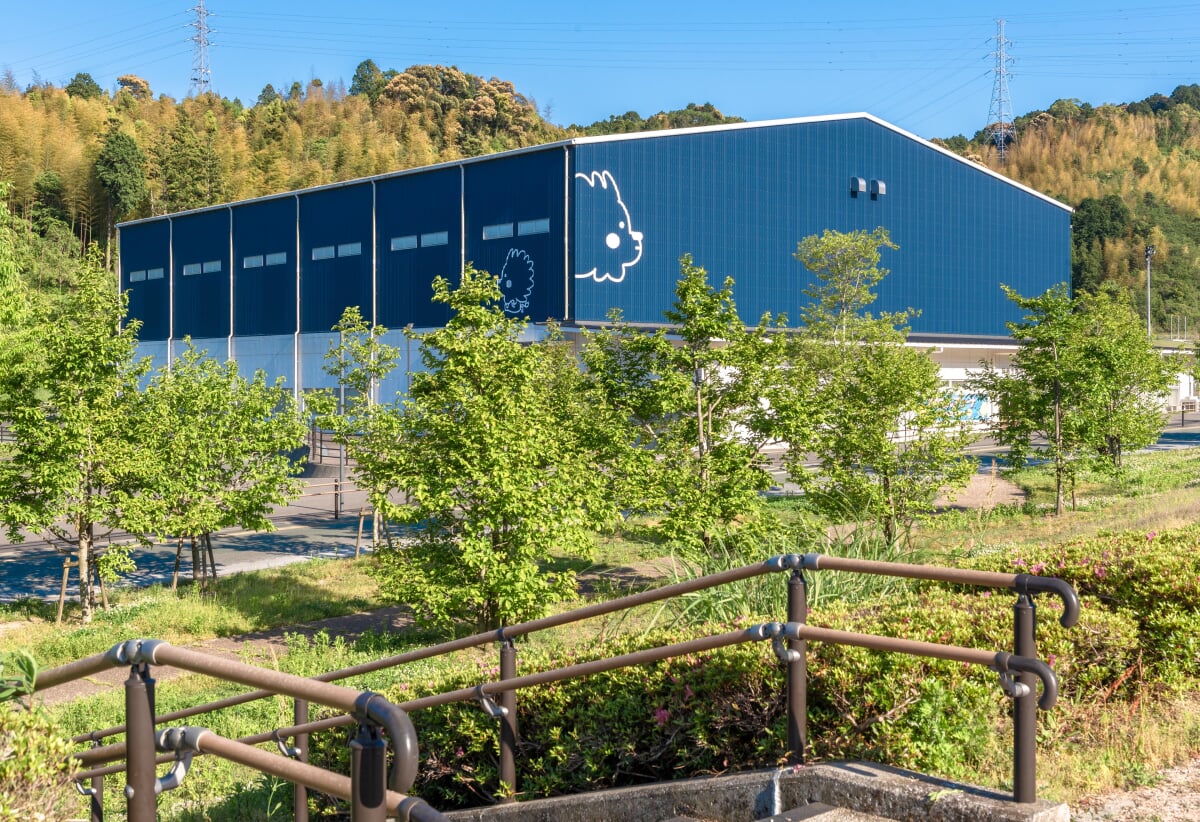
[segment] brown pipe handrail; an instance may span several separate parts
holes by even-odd
[[[769,565],[768,561],[680,582],[557,614],[473,635],[319,675],[312,679],[327,682],[362,675],[397,666],[528,634],[667,599],[687,593],[783,570]],[[272,691],[264,689],[157,716],[158,723],[173,722],[213,711],[220,710],[275,695]],[[125,727],[121,725],[74,737],[71,741],[79,743],[93,741],[125,732]]]
[[[1059,623],[1066,629],[1078,623],[1079,603],[1075,590],[1063,579],[1019,573],[1015,574],[912,564],[842,558],[819,554],[799,555],[789,555],[785,558],[790,566],[808,570],[839,570],[988,587],[1008,588],[1020,594],[1047,592],[1057,594],[1065,607]]]
[[[796,623],[764,623],[738,630],[536,673],[487,683],[397,703],[396,707],[408,712],[561,681],[753,641],[788,639],[802,639],[861,647],[875,650],[963,662],[988,668],[1002,674],[1012,671],[1030,671],[1043,681],[1043,697],[1038,706],[1044,710],[1051,710],[1057,698],[1057,680],[1052,670],[1040,661],[1001,652],[828,629]],[[340,716],[238,740],[237,744],[252,745],[300,733],[324,730],[352,723],[352,717]],[[116,752],[124,744],[82,752],[75,757],[84,765],[105,760],[98,754]],[[80,779],[116,772],[110,769],[96,769],[79,774]]]
[[[361,692],[346,687],[273,670],[265,669],[175,646],[160,640],[139,639],[117,644],[105,653],[39,673],[35,681],[35,692],[69,680],[95,673],[108,667],[165,664],[251,686],[258,686],[270,691],[326,705],[357,717],[368,719],[385,728],[397,751],[391,786],[400,791],[407,791],[415,780],[419,756],[415,730],[406,714],[381,696],[368,691]]]
[[[803,604],[804,570],[833,570],[878,574],[1014,590],[1020,595],[1015,613],[1018,655],[819,629],[802,625],[805,607],[794,608],[789,593],[789,621],[776,638],[776,653],[781,653],[780,639],[788,643],[789,678],[797,671],[804,678],[802,659],[805,640],[837,642],[882,650],[953,659],[986,666],[1000,673],[1005,693],[1014,698],[1025,720],[1018,723],[1018,733],[1026,742],[1014,745],[1015,795],[1018,801],[1033,801],[1036,784],[1032,775],[1034,752],[1029,750],[1035,677],[1043,679],[1043,692],[1037,706],[1047,709],[1054,704],[1058,686],[1049,667],[1034,658],[1033,621],[1021,615],[1022,610],[1032,613],[1032,593],[1055,592],[1063,602],[1062,624],[1067,627],[1078,621],[1079,605],[1074,590],[1062,580],[1028,575],[848,559],[815,554],[787,554],[757,563],[498,629],[323,674],[308,681],[321,683],[368,673],[498,641],[506,647],[512,638],[578,621],[773,572],[791,570],[793,583],[798,582]],[[473,698],[484,700],[488,694],[514,694],[517,688],[668,657],[677,647],[687,654],[747,640],[744,630],[670,646],[523,677],[502,674],[501,681],[407,702],[395,707],[410,710]],[[244,684],[260,685],[260,690],[157,717],[158,722],[173,721],[277,694],[269,679],[233,679]],[[350,724],[354,717],[340,716],[244,738],[244,744],[254,744]],[[119,743],[76,754],[85,765],[123,757],[126,745]],[[802,719],[794,730],[789,708],[789,741],[798,740],[793,756],[802,761],[806,735]],[[126,729],[121,726],[75,737],[76,742],[93,742]],[[85,660],[66,666],[73,675],[86,675],[95,660]],[[789,685],[790,704],[805,691]],[[87,772],[91,777],[114,771],[104,768]],[[798,704],[803,715],[803,695]],[[1015,680],[1009,673],[1020,672]],[[502,780],[512,783],[502,772]]]
[[[330,772],[318,767],[277,755],[238,741],[228,739],[204,728],[185,727],[165,730],[158,735],[158,748],[180,752],[187,751],[214,755],[345,800],[354,801],[351,777]],[[427,804],[424,800],[395,791],[387,790],[385,806],[400,819],[415,822],[448,822],[447,817]]]
[[[329,682],[352,677],[528,634],[672,598],[680,595],[776,572],[801,569],[850,571],[1016,590],[1025,585],[1031,590],[1052,590],[1064,599],[1063,627],[1071,627],[1078,619],[1078,600],[1065,582],[1054,578],[933,566],[853,560],[811,553],[774,556],[762,562],[671,584],[561,613],[461,638],[319,675],[314,680]],[[271,690],[263,689],[158,716],[156,722],[172,722],[275,695]],[[75,743],[94,741],[125,732],[123,725],[73,737]],[[1051,582],[1065,586],[1070,593],[1065,595]],[[1035,582],[1044,583],[1047,587],[1035,588]]]

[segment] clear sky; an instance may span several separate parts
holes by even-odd
[[[1200,3],[1129,4],[1110,0],[974,3],[932,2],[749,2],[697,0],[442,1],[208,0],[212,87],[218,94],[252,104],[266,83],[285,88],[315,78],[349,85],[358,62],[371,57],[383,70],[427,62],[454,65],[467,72],[509,80],[556,124],[586,123],[630,110],[648,114],[710,101],[725,113],[756,120],[865,110],[923,137],[969,136],[987,124],[994,82],[997,18],[1005,19],[1013,114],[1046,108],[1057,98],[1077,98],[1088,103],[1127,102],[1200,81]],[[117,76],[131,72],[148,80],[154,93],[183,98],[190,90],[196,0],[43,0],[31,3],[4,0],[0,26],[0,70],[10,70],[23,88],[38,78],[62,85],[77,72],[88,72],[102,87],[113,89]]]

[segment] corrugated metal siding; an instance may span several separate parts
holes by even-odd
[[[297,319],[296,255],[297,205],[294,198],[261,201],[235,206],[233,210],[234,286],[234,333],[239,336],[251,336],[288,334],[296,331]]]
[[[227,209],[191,215],[173,220],[173,246],[174,316],[173,339],[180,339],[189,335],[195,339],[225,337],[230,334],[230,268],[229,247],[230,215]]]
[[[891,269],[873,311],[921,310],[911,324],[914,331],[955,334],[1006,334],[1005,321],[1018,317],[998,288],[1001,282],[1031,294],[1069,278],[1069,213],[873,122],[865,119],[810,123],[576,146],[573,227],[574,320],[601,321],[611,307],[619,307],[631,322],[662,322],[662,310],[672,303],[680,255],[689,251],[716,281],[734,276],[736,298],[743,317],[752,323],[765,311],[788,313],[794,325],[811,278],[792,255],[800,238],[823,231],[887,228],[901,249],[884,253],[883,265]],[[851,197],[850,178],[863,177],[868,191]],[[873,180],[885,183],[886,193],[873,198],[869,189]],[[642,234],[641,255],[636,255],[635,233]]]
[[[460,168],[453,167],[381,180],[376,183],[377,287],[378,322],[389,328],[400,328],[411,323],[415,326],[441,326],[449,319],[449,311],[444,305],[433,305],[431,283],[437,275],[457,282],[461,266],[461,239]]]
[[[562,148],[557,148],[466,166],[465,198],[466,202],[466,258],[478,268],[499,277],[506,313],[540,322],[552,317],[561,318],[564,300],[563,256],[562,251],[564,210],[563,161]],[[498,237],[485,238],[486,229]]]
[[[346,307],[357,305],[368,322],[373,319],[372,274],[372,187],[369,183],[300,194],[301,230],[301,332],[324,332],[336,325]],[[313,260],[313,249],[333,249],[333,256],[326,259]],[[359,243],[359,254],[343,255],[338,249]]]
[[[138,334],[140,341],[167,341],[170,331],[170,285],[168,274],[170,267],[170,224],[167,219],[124,226],[121,231],[120,287],[129,293],[127,317],[140,320],[142,324]],[[162,276],[148,277],[148,271],[162,272]],[[137,281],[131,281],[130,275],[137,272]]]

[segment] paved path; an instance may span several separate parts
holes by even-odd
[[[344,512],[339,519],[333,519],[333,500],[326,480],[315,480],[309,484],[309,493],[272,514],[275,532],[258,532],[230,529],[217,533],[212,540],[218,575],[253,570],[320,557],[352,556],[356,540],[359,510],[364,503],[364,493],[355,491],[344,494]],[[15,544],[0,538],[0,602],[11,602],[25,597],[56,601],[62,585],[63,554],[43,540],[31,539]],[[176,547],[173,542],[135,548],[132,555],[138,569],[136,573],[123,577],[122,585],[142,586],[171,581]],[[185,544],[181,565],[181,578],[189,578],[191,573],[190,546]],[[78,576],[72,571],[68,585],[68,596],[78,596]],[[369,543],[369,521],[363,543]],[[119,535],[113,538],[114,543],[122,541]]]

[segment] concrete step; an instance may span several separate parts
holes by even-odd
[[[810,820],[814,822],[890,822],[884,818],[815,802],[779,814],[761,819],[759,822],[801,822],[801,820]],[[711,822],[711,820],[693,816],[673,816],[661,822]]]

